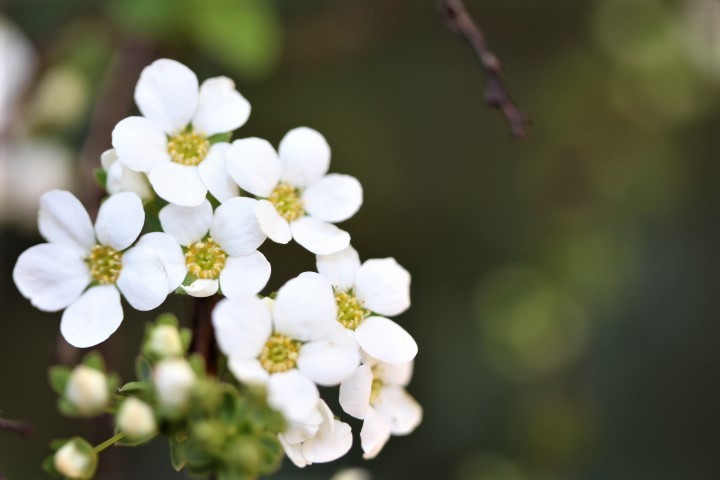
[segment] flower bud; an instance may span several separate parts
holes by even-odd
[[[173,409],[179,409],[185,407],[189,399],[190,392],[196,381],[196,377],[190,365],[186,360],[179,358],[171,358],[159,362],[156,367],[154,376],[156,392],[161,405]]]
[[[84,440],[80,438],[73,438],[62,446],[55,454],[54,459],[54,465],[57,471],[66,478],[73,479],[89,479],[93,477],[97,466],[97,456],[92,447]]]
[[[134,397],[129,397],[120,406],[116,419],[116,424],[119,430],[124,433],[131,439],[141,439],[148,438],[156,432],[157,426],[153,410],[148,404]]]
[[[178,356],[182,356],[183,352],[183,346],[179,331],[174,325],[160,325],[153,328],[149,340],[149,348],[150,352],[158,357],[162,358]]]
[[[108,385],[106,375],[100,371],[83,365],[78,365],[72,372],[65,389],[65,397],[80,414],[87,415],[92,415],[101,412],[107,404],[109,397]]]

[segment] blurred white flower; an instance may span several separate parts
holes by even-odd
[[[59,448],[54,456],[54,465],[58,472],[68,479],[90,479],[94,474],[97,464],[97,455],[92,450],[88,450],[89,446],[84,443],[80,443],[79,439],[72,439]]]
[[[34,92],[30,109],[31,120],[33,124],[48,127],[67,128],[72,125],[76,125],[82,118],[88,107],[90,87],[85,76],[75,68],[63,65],[52,67],[43,73]]]
[[[135,309],[146,311],[158,307],[182,281],[184,272],[176,266],[183,263],[182,250],[172,237],[163,233],[152,233],[143,237],[135,247],[128,249],[138,236],[144,224],[145,215],[140,197],[129,192],[113,195],[101,205],[94,227],[87,212],[77,198],[67,191],[55,190],[42,195],[38,219],[39,231],[48,242],[31,247],[20,255],[13,271],[13,278],[18,289],[37,308],[44,311],[64,310],[60,328],[64,337],[71,345],[82,348],[93,346],[107,339],[119,326],[123,318],[120,292]]]
[[[23,94],[29,84],[37,64],[37,55],[32,44],[22,31],[5,17],[0,14],[0,137],[5,132],[15,115]]]
[[[412,432],[422,421],[422,409],[415,399],[406,392],[405,388],[411,379],[413,366],[412,362],[400,365],[389,365],[370,359],[365,359],[366,363],[357,368],[354,373],[340,384],[340,404],[344,411],[353,417],[365,420],[360,435],[365,459],[375,458],[392,435],[406,435]]]
[[[161,358],[178,356],[182,356],[184,352],[182,341],[178,328],[173,325],[159,325],[153,327],[149,339],[149,349],[151,353]]]
[[[190,296],[205,297],[215,294],[220,288],[226,297],[232,297],[248,294],[257,294],[266,284],[271,274],[271,267],[264,255],[256,250],[266,238],[260,229],[252,212],[256,200],[242,197],[235,197],[221,204],[214,212],[209,201],[205,200],[197,207],[185,207],[169,204],[160,211],[159,216],[163,230],[172,236],[186,248],[185,259],[187,272],[196,279],[188,286],[181,286]]]
[[[337,325],[336,318],[336,307],[331,287],[318,273],[306,272],[286,283],[278,292],[272,308],[252,294],[221,301],[213,312],[213,322],[219,347],[228,357],[230,370],[241,382],[267,384],[269,403],[284,414],[288,420],[303,422],[316,408],[319,395],[316,383],[322,386],[336,385],[353,372],[360,360],[357,344],[349,333]]]
[[[155,367],[154,376],[154,383],[159,403],[164,406],[171,409],[181,409],[186,406],[190,398],[190,393],[196,382],[196,376],[190,365],[185,359],[179,358],[173,358],[160,361]]]
[[[232,132],[246,122],[250,113],[250,104],[235,88],[233,81],[225,77],[210,78],[199,86],[197,76],[183,64],[169,59],[160,59],[145,68],[141,74],[135,90],[135,100],[143,116],[128,117],[117,124],[112,134],[112,144],[116,151],[119,161],[132,170],[147,173],[154,190],[162,198],[171,203],[183,206],[199,206],[206,197],[208,191],[219,200],[223,201],[238,195],[238,189],[227,174],[224,152],[230,145],[221,142],[211,145],[209,138],[217,134]]]
[[[75,408],[80,413],[84,415],[93,415],[103,411],[109,399],[109,394],[108,381],[106,375],[102,372],[96,369],[83,365],[78,365],[72,371],[65,389],[64,396]]]
[[[357,467],[353,467],[340,470],[332,476],[330,480],[371,480],[371,476],[369,472],[365,469]]]
[[[383,362],[397,364],[409,362],[416,356],[419,347],[409,333],[393,321],[380,315],[394,316],[404,312],[410,305],[410,274],[392,258],[366,260],[361,266],[358,254],[351,245],[345,249],[332,255],[317,256],[317,269],[333,286],[338,309],[338,323],[353,333],[356,340],[365,353]]]
[[[332,412],[324,401],[320,399],[317,403],[316,409],[305,422],[291,422],[287,430],[279,435],[279,439],[287,455],[296,466],[302,468],[313,463],[325,463],[333,461],[346,454],[352,446],[353,439],[350,426],[346,423],[336,420]]]
[[[131,440],[136,439],[145,439],[157,432],[157,425],[154,413],[150,405],[134,397],[129,397],[123,401],[119,408],[116,419],[116,423],[118,430],[126,434]]]
[[[305,127],[290,130],[280,142],[278,153],[266,139],[250,138],[234,141],[226,153],[228,171],[233,180],[244,190],[262,199],[253,209],[262,230],[274,242],[285,244],[292,239],[313,253],[327,255],[341,250],[349,245],[351,235],[332,224],[351,218],[359,209],[363,200],[362,188],[357,179],[348,175],[327,174],[330,161],[330,148],[325,139],[318,131]]]

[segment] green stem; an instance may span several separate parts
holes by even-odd
[[[102,443],[93,448],[96,453],[99,453],[111,446],[117,442],[123,439],[126,435],[125,433],[119,433]]]

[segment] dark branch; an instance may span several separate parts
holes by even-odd
[[[465,38],[475,52],[482,67],[485,72],[487,80],[484,96],[486,104],[492,108],[499,110],[505,117],[509,123],[512,135],[517,139],[525,139],[528,135],[528,119],[518,108],[510,96],[502,80],[502,64],[495,54],[489,49],[482,31],[473,19],[463,4],[462,0],[440,0],[439,9],[451,30]]]
[[[217,294],[209,297],[193,298],[194,308],[194,316],[192,328],[193,332],[192,344],[190,350],[194,353],[199,353],[205,361],[207,372],[212,375],[217,375],[217,366],[218,354],[211,317],[212,311],[220,298]]]
[[[5,431],[15,433],[21,435],[30,435],[35,431],[35,427],[31,424],[22,421],[6,419],[0,418],[0,431]]]

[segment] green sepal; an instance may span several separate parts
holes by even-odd
[[[145,392],[150,390],[150,386],[147,383],[135,381],[127,383],[118,389],[118,393],[122,395],[127,395],[140,392]]]
[[[152,367],[148,361],[144,357],[140,356],[141,357],[137,357],[136,364],[136,374],[140,382],[150,383],[152,380]]]
[[[107,180],[108,176],[107,171],[101,168],[96,168],[93,173],[95,180],[102,189],[107,190]]]
[[[169,439],[171,463],[173,467],[176,471],[180,471],[185,467],[187,460],[187,436],[182,434],[178,434],[170,437]]]
[[[45,458],[42,462],[41,466],[44,471],[52,476],[56,477],[60,477],[60,473],[56,470],[55,466],[55,462],[54,455],[50,455]]]
[[[104,360],[98,351],[92,351],[85,355],[82,361],[82,364],[90,368],[100,371],[104,373],[106,369]]]
[[[231,470],[226,468],[219,471],[217,475],[217,480],[251,480],[255,477],[240,472]]]
[[[183,351],[186,352],[188,351],[192,340],[192,333],[190,329],[186,328],[181,328],[179,332],[180,332],[181,343],[183,348]]]
[[[232,136],[232,132],[229,132],[225,133],[221,133],[215,134],[207,138],[207,140],[211,145],[217,143],[224,142],[228,142],[231,140]]]
[[[120,384],[121,382],[119,375],[115,373],[108,373],[107,376],[107,380],[108,388],[111,393],[115,391]]]
[[[72,439],[68,438],[63,438],[61,439],[54,439],[50,441],[49,445],[52,451],[55,451],[62,447],[62,446],[70,440]]]
[[[168,325],[176,327],[179,327],[179,323],[178,319],[176,315],[171,313],[163,313],[156,318],[155,325],[157,326],[164,325]]]
[[[188,361],[192,369],[196,375],[200,378],[204,377],[206,369],[205,368],[205,362],[202,356],[196,353],[192,354],[188,357]]]
[[[52,389],[59,395],[63,395],[71,374],[70,368],[66,366],[59,365],[57,366],[52,366],[48,371],[49,382]]]

